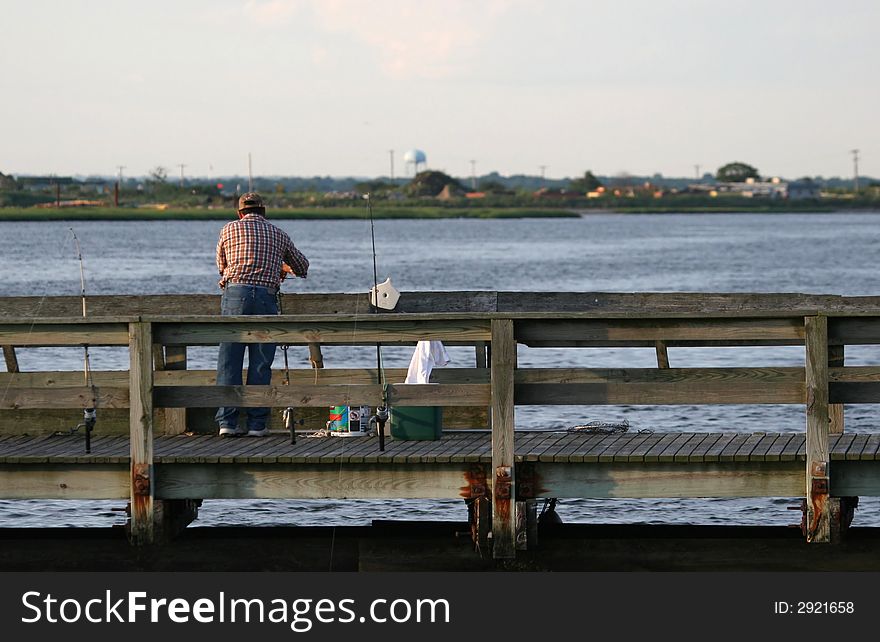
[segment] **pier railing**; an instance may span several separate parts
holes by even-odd
[[[845,345],[880,344],[880,298],[792,294],[652,294],[467,292],[463,293],[404,293],[395,312],[371,313],[366,295],[298,295],[285,297],[284,315],[267,317],[219,317],[217,296],[92,297],[87,318],[81,318],[80,301],[72,297],[0,299],[0,336],[8,371],[0,376],[0,430],[15,432],[16,412],[93,408],[127,411],[130,442],[132,532],[137,540],[150,541],[154,508],[153,442],[156,432],[179,433],[186,429],[185,409],[221,406],[323,408],[334,405],[375,405],[386,395],[391,406],[437,406],[472,409],[471,418],[487,417],[491,435],[491,466],[486,480],[491,497],[494,555],[507,558],[515,553],[517,471],[514,438],[516,405],[796,404],[805,407],[805,466],[798,493],[806,499],[806,520],[810,541],[829,541],[834,505],[829,437],[844,430],[843,404],[880,403],[880,366],[845,366]],[[297,346],[362,345],[411,345],[422,339],[437,339],[449,345],[474,345],[474,366],[436,370],[435,384],[401,385],[402,371],[393,370],[385,387],[376,369],[325,369],[317,379],[313,370],[293,368],[288,386],[276,378],[270,386],[216,386],[211,372],[186,370],[187,348],[229,341]],[[657,368],[530,368],[517,365],[517,347],[651,347],[657,352]],[[804,367],[672,368],[667,348],[671,346],[804,346]],[[129,355],[129,371],[60,372],[18,372],[15,349],[41,346],[125,346]]]

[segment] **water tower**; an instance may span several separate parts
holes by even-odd
[[[423,170],[426,163],[426,156],[424,152],[418,149],[411,149],[404,154],[405,167],[409,168],[411,164],[413,168],[413,177],[419,172],[419,166],[421,163]]]

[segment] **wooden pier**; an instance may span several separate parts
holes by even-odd
[[[880,366],[846,366],[845,346],[880,343],[880,298],[790,294],[656,294],[447,292],[403,294],[394,312],[372,313],[366,295],[285,295],[282,317],[220,317],[218,296],[91,297],[85,319],[79,297],[0,298],[0,338],[9,371],[0,375],[0,499],[123,499],[130,502],[129,540],[138,547],[165,541],[194,516],[199,500],[222,498],[457,498],[467,501],[475,548],[498,559],[510,559],[536,542],[535,501],[543,498],[736,497],[801,497],[804,501],[803,538],[814,544],[841,540],[857,497],[880,495],[880,432],[844,432],[843,404],[880,403]],[[187,348],[229,341],[278,343],[321,354],[318,345],[411,345],[424,338],[474,347],[474,366],[437,369],[430,385],[404,385],[400,368],[384,372],[387,387],[375,368],[297,368],[276,375],[271,386],[216,386],[213,372],[187,369]],[[797,434],[762,425],[760,431],[682,432],[672,425],[650,433],[597,434],[546,430],[515,430],[516,405],[609,405],[795,404],[803,407],[805,431]],[[392,406],[443,406],[443,438],[429,441],[389,439],[381,452],[376,438],[307,438],[330,405],[377,405],[384,392]],[[206,433],[205,410],[220,405],[294,407],[307,421],[294,444],[283,430],[263,439],[223,439]],[[650,347],[657,352],[657,368],[532,368],[517,364],[517,347]],[[128,371],[93,371],[87,383],[82,372],[19,372],[16,349],[43,346],[118,346],[128,349]],[[667,349],[681,346],[744,347],[803,346],[804,366],[677,368]],[[56,434],[94,406],[100,417],[87,454],[81,432]]]

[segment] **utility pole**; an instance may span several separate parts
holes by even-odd
[[[252,166],[251,163],[251,154],[249,151],[248,156],[248,191],[251,192],[253,191]]]
[[[389,151],[390,159],[390,178],[393,183],[394,177],[394,151],[395,150],[391,149],[387,151]]]
[[[118,177],[114,189],[114,206],[117,207],[119,206],[119,194],[122,187],[123,171],[127,166],[117,166],[118,173]]]
[[[694,165],[695,170],[695,174],[696,180],[700,181],[701,176],[700,175],[700,167],[701,167],[698,163]]]
[[[180,169],[180,187],[183,188],[184,186],[184,168],[187,166],[184,164],[177,164]]]
[[[858,149],[854,149],[850,151],[853,156],[854,170],[854,190],[857,195],[859,191],[859,173],[858,169],[859,151]]]
[[[472,191],[476,191],[475,165],[476,161],[474,160],[470,160],[471,168],[471,181]]]

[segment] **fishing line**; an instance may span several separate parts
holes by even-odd
[[[377,355],[377,378],[382,387],[382,402],[376,411],[376,430],[379,441],[379,450],[383,452],[385,448],[384,439],[384,426],[389,417],[388,405],[388,385],[382,363],[382,357],[381,342],[376,342]],[[372,250],[373,273],[374,285],[370,297],[371,309],[374,314],[378,314],[379,310],[378,303],[379,298],[377,268],[377,257],[375,243],[374,219],[370,195],[367,192],[366,197],[370,223]]]
[[[97,390],[94,384],[90,362],[89,345],[83,343],[84,357],[84,370],[85,386],[90,389],[92,395],[91,406],[83,409],[83,421],[81,425],[85,427],[86,454],[91,452],[91,432],[96,422]],[[82,307],[82,318],[87,319],[87,308],[84,263],[80,243],[75,232],[71,226],[70,230],[76,249],[80,270],[81,295]]]
[[[42,294],[36,304],[28,315],[31,319],[26,336],[29,337],[33,334],[33,331],[40,313],[49,295],[49,290],[51,281],[47,280],[43,282]],[[4,386],[2,396],[0,396],[0,406],[3,406],[14,381],[15,377],[13,376],[7,379],[7,384]],[[49,255],[61,254],[69,239],[66,233],[63,238],[58,242],[56,251],[48,251]]]

